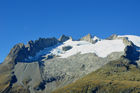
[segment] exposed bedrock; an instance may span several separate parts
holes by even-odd
[[[56,38],[39,38],[39,40],[31,41],[29,41],[27,45],[25,45],[22,43],[17,44],[13,47],[8,55],[5,60],[5,62],[6,62],[10,63],[15,64],[19,61],[24,61],[24,59],[29,57],[30,56],[35,56],[38,51],[39,53],[39,51],[44,49],[45,48],[55,45],[59,42],[58,41]]]
[[[50,93],[54,90],[69,84],[77,80],[82,77],[83,77],[92,72],[95,71],[111,61],[116,60],[122,57],[122,56],[130,60],[132,61],[130,62],[135,62],[139,57],[140,56],[137,50],[136,51],[136,46],[130,41],[126,38],[122,37],[118,37],[117,35],[114,35],[109,38],[109,40],[116,39],[122,39],[125,46],[126,46],[124,51],[120,52],[114,52],[110,54],[106,57],[99,57],[94,53],[90,53],[82,54],[78,53],[69,57],[65,58],[54,57],[56,56],[54,55],[49,55],[45,58],[41,60],[37,60],[32,62],[25,62],[25,59],[29,57],[30,56],[35,56],[39,51],[44,49],[55,45],[59,43],[63,44],[63,42],[71,38],[63,35],[58,41],[56,38],[40,38],[39,40],[33,41],[29,41],[27,45],[25,45],[21,43],[17,44],[13,47],[8,55],[5,60],[4,64],[0,65],[0,73],[5,77],[1,77],[2,83],[0,82],[1,85],[5,85],[3,89],[5,89],[4,91],[11,93],[17,93],[19,92],[24,93],[25,90],[26,92],[27,93]],[[81,39],[82,40],[88,41],[92,43],[94,42],[90,40],[93,40],[91,35],[89,33],[87,36]],[[62,49],[66,52],[72,49],[73,47],[69,45],[67,46],[62,47]],[[14,65],[12,70],[7,70],[8,67],[6,63]],[[2,69],[4,71],[6,73],[2,73]],[[7,81],[11,81],[8,84]],[[4,78],[6,79],[2,80]]]

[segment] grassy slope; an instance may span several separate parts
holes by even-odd
[[[6,89],[9,87],[11,78],[11,73],[10,75],[11,72],[9,68],[8,67],[8,66],[1,64],[0,65],[0,93],[1,93]]]
[[[140,92],[140,70],[136,65],[132,64],[130,64],[129,60],[125,59],[126,58],[121,58],[121,59],[114,61],[111,62],[106,65],[100,69],[96,70],[98,71],[93,72],[90,74],[81,79],[77,80],[77,81],[62,88],[56,90],[52,93],[136,93]]]

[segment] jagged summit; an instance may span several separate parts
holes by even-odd
[[[54,38],[39,38],[39,40],[32,41],[32,40],[27,43],[27,45],[21,44],[23,43],[18,44],[13,47],[8,55],[5,60],[7,62],[27,61],[28,59],[31,60],[38,60],[39,57],[43,55],[48,57],[48,55],[53,55],[58,56],[62,58],[65,58],[74,55],[78,53],[84,54],[85,53],[96,53],[98,56],[103,57],[104,57],[113,52],[122,51],[123,51],[126,46],[128,45],[132,45],[134,41],[134,44],[139,47],[140,46],[139,37],[133,36],[119,36],[115,34],[112,35],[107,39],[102,40],[97,37],[98,36],[93,36],[90,34],[88,34],[80,39],[80,41],[74,41],[73,42],[72,37],[70,37],[63,35],[58,39]],[[63,50],[65,46],[66,48],[67,46],[71,47],[69,50],[65,51]]]
[[[81,38],[80,41],[87,41],[94,44],[95,43],[100,40],[97,36],[92,36],[91,34],[87,34],[87,35]]]
[[[12,48],[10,52],[6,58],[4,63],[0,65],[0,92],[3,93],[50,93],[54,90],[65,86],[72,83],[78,79],[83,77],[90,73],[95,71],[95,72],[102,68],[103,66],[109,63],[110,65],[110,61],[118,60],[119,64],[114,64],[114,76],[116,76],[116,72],[117,67],[122,67],[123,71],[127,71],[123,69],[125,68],[130,69],[132,68],[128,68],[129,66],[124,67],[126,66],[121,62],[125,60],[120,60],[122,57],[130,61],[130,63],[135,65],[137,71],[140,66],[140,52],[138,51],[140,48],[140,38],[139,36],[127,35],[112,35],[111,38],[107,39],[101,39],[95,36],[90,36],[92,35],[88,34],[80,40],[72,40],[72,38],[67,36],[63,35],[59,39],[53,38],[38,38],[40,39],[33,41],[29,41],[26,46],[22,43],[17,44]],[[109,73],[104,73],[106,79],[110,77],[106,75],[111,75],[110,74],[110,70]],[[101,73],[97,73],[98,76]],[[128,76],[128,72],[125,72],[127,74]],[[124,73],[124,72],[121,72],[121,74]]]
[[[64,42],[70,39],[70,37],[63,35],[58,39],[60,42]]]
[[[117,38],[119,36],[116,34],[112,34],[111,36],[106,39],[108,40],[112,40]]]
[[[6,62],[14,63],[23,61],[27,58],[31,56],[35,56],[39,51],[44,49],[45,48],[56,45],[58,42],[59,41],[55,38],[38,38],[40,39],[34,41],[30,41],[26,44],[28,45],[25,45],[22,43],[17,44],[13,47],[8,55],[5,59],[5,63]]]
[[[87,34],[87,35],[81,38],[80,40],[83,41],[87,41],[92,43],[93,42],[92,37],[92,35],[91,34]]]

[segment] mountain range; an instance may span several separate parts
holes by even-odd
[[[26,45],[22,43],[17,44],[12,48],[2,64],[0,64],[0,93],[140,93],[140,36],[130,35],[118,35],[114,34],[109,37],[105,39],[102,39],[96,36],[91,36],[93,35],[89,34],[75,41],[72,37],[63,35],[58,39],[54,37],[50,38],[40,38],[34,41],[30,40]]]

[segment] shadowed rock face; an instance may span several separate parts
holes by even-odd
[[[135,62],[138,58],[140,56],[136,50],[135,45],[126,38],[119,37],[115,36],[113,36],[109,39],[122,39],[126,47],[124,52],[116,52],[112,53],[106,57],[104,58],[99,57],[95,54],[93,53],[81,54],[76,54],[67,58],[59,58],[54,55],[49,54],[51,55],[46,56],[46,58],[39,60],[34,61],[36,62],[25,62],[25,60],[24,59],[29,57],[30,56],[35,56],[37,52],[44,49],[45,48],[56,45],[56,44],[61,42],[61,44],[65,41],[71,38],[63,35],[58,41],[56,38],[40,38],[39,40],[33,41],[29,41],[27,45],[20,43],[14,46],[6,58],[4,63],[0,65],[0,92],[3,93],[50,93],[54,90],[60,88],[73,82],[85,76],[89,73],[96,71],[104,66],[104,65],[109,64],[109,66],[105,67],[106,69],[100,70],[95,76],[99,75],[101,79],[102,80],[103,80],[102,75],[108,75],[108,74],[113,73],[115,77],[117,72],[118,71],[122,72],[121,75],[129,70],[129,65],[136,66],[138,65]],[[89,34],[81,39],[82,40],[83,40],[93,43],[93,39],[91,35]],[[95,82],[95,87],[92,88],[91,92],[87,91],[90,93],[98,92],[99,88],[96,84],[98,82]],[[72,48],[71,46],[64,46],[63,49],[66,52]],[[128,59],[132,62],[128,62],[123,59],[125,58],[127,61]],[[8,69],[12,64],[12,69]],[[113,60],[115,60],[118,59],[119,61],[113,61]],[[112,84],[107,82],[107,85]],[[90,87],[86,87],[82,88],[85,89]],[[108,67],[110,69],[106,71],[104,70],[108,69]],[[102,81],[100,85],[104,84]],[[113,63],[109,63],[111,60]],[[104,77],[108,79],[108,76]],[[115,65],[113,62],[115,62],[116,62]],[[117,69],[120,68],[120,70]]]
[[[140,56],[140,54],[137,50],[136,52],[136,48],[133,46],[126,46],[125,50],[123,51],[125,51],[125,55],[124,56],[128,59],[134,61],[138,60]]]
[[[24,44],[22,43],[18,43],[20,44],[17,44],[13,47],[8,55],[5,60],[6,64],[7,62],[11,64],[16,64],[18,60],[19,61],[24,60],[28,55],[28,51]]]
[[[64,42],[72,38],[69,37],[64,35],[63,35],[58,39],[60,42]]]
[[[25,45],[22,43],[17,44],[13,47],[8,55],[5,59],[3,63],[1,64],[0,65],[0,80],[1,78],[0,85],[0,92],[3,93],[28,93],[32,92],[32,87],[31,89],[27,88],[29,86],[27,85],[26,85],[23,87],[22,83],[21,85],[17,85],[19,81],[26,84],[34,84],[34,87],[36,87],[40,86],[40,82],[42,82],[42,79],[40,73],[40,65],[38,65],[38,62],[36,63],[31,64],[30,66],[29,62],[26,67],[26,63],[23,63],[23,65],[19,65],[19,62],[23,61],[30,56],[35,56],[36,54],[36,53],[45,48],[48,47],[55,45],[59,42],[58,41],[56,38],[39,38],[39,40],[33,41],[29,41],[27,45]],[[19,79],[19,76],[23,74],[20,73],[24,73],[25,78],[23,77]],[[30,76],[33,76],[33,74],[38,75],[31,78]],[[31,82],[37,82],[35,83],[29,83]],[[20,79],[22,80],[24,81],[20,81]],[[19,68],[16,67],[18,66]],[[19,70],[16,70],[17,69]],[[19,72],[20,71],[22,72]]]
[[[58,41],[56,38],[39,38],[39,40],[37,40],[33,42],[34,41],[29,41],[27,45],[26,46],[28,49],[29,56],[35,56],[38,51],[39,53],[39,51],[44,49],[45,48],[55,45],[59,42]]]
[[[17,44],[13,47],[8,55],[5,60],[5,62],[6,62],[10,63],[9,62],[13,64],[16,64],[17,62],[24,61],[24,59],[28,58],[30,56],[35,56],[38,51],[39,53],[39,51],[44,49],[45,48],[55,45],[59,42],[58,41],[56,38],[39,38],[39,40],[33,41],[29,41],[27,45],[22,44],[22,43]]]
[[[61,48],[65,51],[69,51],[68,50],[72,49],[72,46],[66,46],[64,47]]]
[[[125,46],[124,53],[125,53],[124,56],[128,59],[132,61],[135,61],[139,59],[140,55],[140,53],[136,50],[136,46],[132,43],[134,42],[129,41],[126,37],[117,37],[118,39],[122,39],[124,44],[125,44],[126,48]]]

